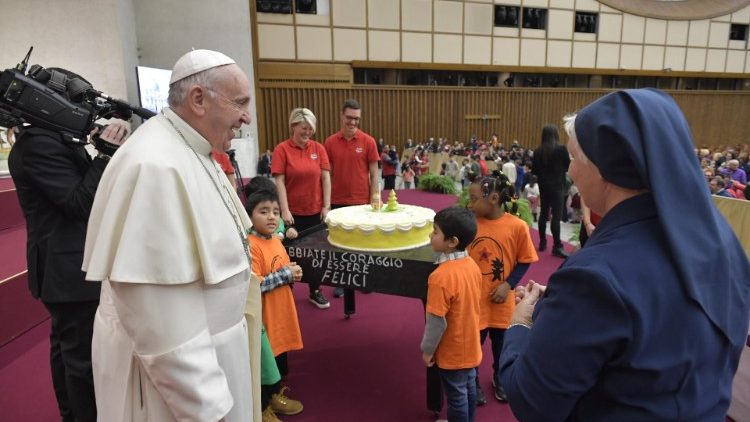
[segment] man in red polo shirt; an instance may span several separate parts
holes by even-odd
[[[333,208],[344,206],[368,204],[375,195],[379,196],[378,167],[379,156],[374,138],[358,128],[361,116],[360,104],[356,100],[350,99],[345,101],[340,115],[341,123],[341,130],[326,139],[325,146],[331,166],[332,191],[331,200]]]
[[[349,99],[344,102],[340,116],[342,130],[326,138],[325,145],[331,167],[331,197],[332,209],[345,206],[369,204],[374,197],[380,200],[378,166],[379,156],[374,138],[358,128],[361,116],[361,107],[357,100]],[[344,293],[340,287],[334,291],[334,297],[339,297]]]

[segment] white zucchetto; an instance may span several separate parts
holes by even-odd
[[[200,72],[216,67],[231,64],[235,64],[235,61],[222,53],[210,50],[200,49],[190,51],[181,57],[174,65],[169,83],[170,85],[182,79]]]

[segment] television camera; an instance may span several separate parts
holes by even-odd
[[[33,47],[31,47],[24,59],[14,68],[7,69],[0,73],[0,121],[5,122],[7,126],[17,126],[24,123],[60,133],[66,141],[86,143],[88,135],[98,119],[116,117],[127,121],[135,114],[145,119],[156,115],[149,110],[131,105],[124,101],[110,97],[100,91],[94,89],[90,83],[74,73],[58,68],[44,68],[39,65],[32,65],[27,74],[26,70]]]

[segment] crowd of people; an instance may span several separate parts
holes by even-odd
[[[468,188],[472,183],[497,171],[503,174],[513,186],[513,199],[528,199],[533,219],[538,225],[540,232],[545,233],[548,220],[554,243],[551,254],[563,258],[567,257],[560,238],[560,222],[580,223],[583,219],[583,210],[577,188],[567,174],[567,151],[560,143],[557,128],[553,125],[549,125],[543,130],[542,141],[537,149],[527,148],[514,139],[507,147],[494,134],[486,141],[473,137],[466,144],[441,138],[432,138],[416,143],[411,139],[406,140],[404,149],[399,156],[398,145],[388,145],[381,137],[376,144],[380,161],[381,189],[416,189],[421,175],[436,174],[449,177],[454,180],[457,190]],[[539,247],[540,252],[546,250],[546,237],[542,237]],[[431,165],[431,160],[439,162],[439,166]],[[259,174],[263,164],[259,161]]]
[[[750,199],[750,190],[745,189],[748,182],[748,173],[750,173],[750,145],[738,145],[734,147],[717,147],[712,150],[706,148],[696,149],[695,152],[711,193],[718,196],[746,200]]]
[[[398,188],[416,188],[415,182],[421,174],[430,172],[430,154],[443,153],[450,158],[441,163],[440,174],[453,177],[464,187],[468,186],[476,177],[488,175],[487,163],[492,162],[511,180],[519,197],[525,190],[525,186],[531,182],[534,148],[525,147],[516,139],[505,145],[496,134],[491,134],[487,141],[473,135],[467,142],[451,141],[447,138],[433,137],[417,142],[410,138],[405,141],[402,153],[399,157],[398,145],[385,143],[383,138],[378,139],[377,146],[384,182],[384,189],[391,189],[389,179],[384,176],[400,175],[404,184],[394,185]],[[727,189],[743,192],[750,172],[750,145],[745,144],[729,147],[723,146],[694,149],[708,181],[721,176]],[[270,175],[271,151],[266,151],[258,161],[258,175]],[[744,186],[733,185],[728,178]],[[572,184],[569,178],[565,183]],[[741,195],[733,196],[739,199]]]
[[[730,402],[732,378],[747,337],[750,307],[750,264],[735,235],[713,205],[703,177],[716,195],[737,197],[747,183],[747,149],[699,153],[696,164],[688,124],[672,97],[653,89],[619,91],[606,95],[564,120],[568,146],[560,144],[557,124],[546,125],[534,150],[514,142],[506,149],[494,135],[487,143],[474,138],[466,144],[431,139],[419,146],[407,140],[406,157],[358,128],[364,113],[357,100],[344,100],[339,115],[340,129],[320,143],[314,140],[318,118],[307,107],[290,110],[289,136],[261,158],[264,171],[246,186],[244,203],[220,165],[238,127],[250,123],[250,82],[233,59],[212,50],[193,50],[177,60],[171,75],[168,107],[133,132],[113,123],[99,135],[111,146],[92,160],[80,145],[67,145],[51,130],[24,127],[12,151],[10,165],[27,222],[30,287],[52,315],[51,361],[56,395],[62,420],[91,421],[177,420],[278,422],[278,416],[303,412],[302,403],[287,396],[288,354],[305,347],[290,284],[304,280],[309,284],[308,302],[323,310],[331,307],[318,280],[305,279],[303,268],[291,260],[280,240],[304,235],[306,230],[321,223],[332,208],[381,203],[381,184],[393,189],[401,172],[404,185],[430,171],[430,153],[447,153],[441,173],[468,187],[469,205],[438,211],[429,240],[438,264],[427,281],[426,322],[420,345],[425,366],[436,366],[447,401],[448,421],[473,421],[476,406],[487,403],[478,372],[485,340],[491,339],[493,397],[509,404],[519,420],[722,420]],[[566,173],[575,182],[588,243],[570,258],[563,249],[559,231],[565,195],[575,191],[566,185]],[[546,223],[549,219],[553,238],[552,255],[566,259],[546,284],[520,281],[546,248]],[[534,246],[529,226],[518,217],[517,196],[526,196],[539,221],[540,243]],[[354,290],[336,290],[333,297],[343,296],[345,312],[354,306]],[[663,162],[683,163],[670,169],[671,179],[659,171]]]

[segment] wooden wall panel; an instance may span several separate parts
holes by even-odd
[[[710,146],[744,144],[750,143],[750,94],[735,92],[673,92],[672,94],[684,112],[693,133],[694,144],[701,146]]]
[[[259,109],[260,149],[272,148],[290,135],[287,127],[288,113],[295,107],[309,107],[318,117],[318,129],[315,138],[321,142],[340,127],[339,117],[341,103],[348,98],[357,98],[363,106],[361,128],[377,139],[382,137],[387,144],[397,144],[400,150],[408,137],[420,142],[430,137],[464,141],[473,135],[486,140],[495,132],[501,141],[508,144],[514,139],[526,146],[538,145],[542,127],[549,122],[561,126],[562,118],[610,91],[606,90],[449,88],[386,86],[361,86],[350,88],[309,88],[269,86],[259,88]],[[695,145],[718,145],[746,143],[750,134],[750,100],[750,93],[741,92],[689,91],[670,92],[684,111],[693,132]]]

